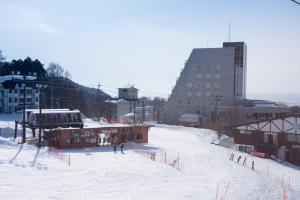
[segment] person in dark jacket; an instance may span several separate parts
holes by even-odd
[[[233,152],[230,156],[230,160],[233,161],[234,155],[234,154]]]
[[[252,170],[254,170],[254,161],[252,161]]]
[[[238,164],[241,158],[241,156],[239,156],[237,162]]]
[[[243,164],[244,167],[246,164],[247,155],[244,159]]]
[[[120,147],[121,151],[122,154],[123,152],[124,144],[122,143]]]
[[[116,145],[114,145],[113,149],[114,147],[114,153],[116,153]]]

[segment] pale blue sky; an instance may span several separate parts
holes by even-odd
[[[288,0],[180,0],[109,0],[105,1],[95,0],[42,0],[0,0],[0,47],[7,59],[31,57],[39,59],[46,67],[52,61],[59,63],[72,74],[73,80],[87,86],[96,86],[99,82],[103,85],[117,87],[121,87],[128,83],[133,84],[141,90],[142,95],[155,96],[162,94],[170,94],[181,69],[193,48],[208,47],[220,47],[223,41],[228,41],[228,22],[231,21],[231,41],[245,41],[248,46],[248,62],[247,93],[264,93],[299,92],[300,74],[300,6]],[[111,94],[116,94],[116,89],[103,86],[103,90]]]

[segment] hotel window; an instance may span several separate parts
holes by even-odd
[[[221,69],[221,65],[217,65],[215,66],[216,70],[220,70]]]
[[[187,92],[187,96],[192,96],[192,92]]]
[[[206,88],[210,88],[211,86],[211,84],[210,83],[206,83]]]
[[[192,83],[187,83],[187,87],[190,88],[192,87]]]
[[[183,103],[181,102],[183,101],[178,101],[179,104]]]
[[[193,103],[190,101],[188,101],[188,105],[191,105]]]
[[[197,79],[201,79],[202,78],[202,74],[197,73],[199,74],[196,75]]]
[[[209,92],[205,92],[205,96],[207,96],[207,97],[211,95],[211,93]]]
[[[206,74],[206,79],[210,79],[211,78],[211,74]]]
[[[219,83],[215,83],[215,88],[220,88],[221,86],[221,84]]]
[[[197,92],[196,95],[197,96],[201,96],[203,94],[201,92]]]
[[[222,78],[221,77],[221,75],[219,74],[215,74],[215,78],[218,79]]]

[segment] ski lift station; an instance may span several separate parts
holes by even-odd
[[[89,147],[105,145],[116,145],[129,142],[144,143],[148,143],[148,131],[151,126],[142,124],[99,124],[101,123],[89,119],[83,120],[79,110],[59,109],[43,109],[40,116],[39,110],[32,109],[25,111],[25,127],[31,129],[34,137],[37,129],[41,127],[43,139],[47,142],[49,146],[60,148],[77,147]],[[18,124],[23,125],[23,122],[16,122],[16,132]]]

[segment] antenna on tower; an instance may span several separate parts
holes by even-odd
[[[231,22],[229,20],[229,25],[228,29],[229,27],[228,32],[229,30],[228,35],[229,33],[228,38],[228,42],[230,42],[231,30]]]

